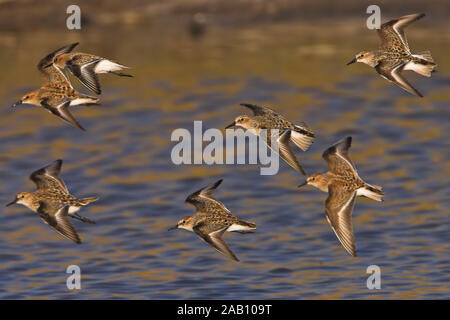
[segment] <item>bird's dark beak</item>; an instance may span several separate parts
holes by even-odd
[[[352,64],[358,61],[356,59],[355,57],[354,59],[347,63],[347,66]]]
[[[299,185],[298,184],[298,188],[300,188],[308,184],[307,179],[305,182]]]
[[[168,231],[169,231],[173,230],[178,229],[178,225],[176,225],[174,226],[169,228]]]
[[[23,103],[22,100],[20,100],[16,102],[11,106],[13,108],[17,106],[18,105],[22,104]]]
[[[17,203],[18,199],[17,196],[13,201],[7,204],[6,207],[10,206]]]
[[[232,123],[225,127],[225,129],[227,129],[235,126],[235,122],[233,121]]]

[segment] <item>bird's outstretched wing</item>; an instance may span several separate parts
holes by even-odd
[[[329,195],[325,203],[325,208],[327,220],[341,243],[348,253],[349,253],[356,258],[356,248],[352,225],[352,213],[356,197],[356,192],[344,189],[342,186],[335,184],[330,184],[328,191]]]
[[[272,151],[277,153],[285,162],[298,172],[302,173],[303,175],[307,175],[299,163],[289,143],[291,139],[291,130],[287,129],[286,130],[270,129],[265,130],[259,130],[258,133],[259,137],[270,147]],[[272,143],[272,139],[276,139],[277,149]]]
[[[404,16],[397,19],[391,20],[381,25],[380,29],[378,29],[378,33],[381,39],[380,50],[393,52],[410,54],[410,50],[408,44],[404,31],[407,26],[413,22],[418,20],[425,16],[425,14],[421,13],[419,14],[413,14]]]
[[[378,73],[383,77],[388,80],[394,83],[406,91],[416,96],[423,97],[423,95],[416,89],[406,80],[401,73],[405,66],[407,62],[401,61],[400,60],[396,61],[391,61],[383,61],[378,64],[375,68]]]
[[[71,52],[79,43],[74,43],[69,45],[62,47],[52,52],[41,59],[37,66],[38,69],[43,75],[46,80],[46,83],[61,83],[70,87],[72,87],[70,82],[65,75],[62,70],[61,70],[53,64],[54,58],[60,55]]]
[[[66,193],[70,193],[67,188],[63,181],[59,176],[61,169],[63,160],[59,159],[49,165],[34,172],[30,175],[30,179],[36,184],[38,190],[41,189],[56,189],[61,190]]]
[[[56,99],[46,98],[41,101],[41,105],[48,110],[53,114],[57,116],[69,124],[81,130],[86,131],[81,125],[68,110],[71,100],[67,98],[63,99]]]
[[[99,80],[97,75],[94,69],[101,60],[101,57],[91,62],[83,64],[78,64],[71,61],[68,61],[66,65],[73,75],[77,77],[84,86],[93,92],[97,94],[101,94],[101,88]]]
[[[254,114],[254,115],[258,116],[270,114],[275,114],[275,111],[267,107],[261,106],[256,105],[247,103],[242,103],[239,105],[244,106],[252,110]]]
[[[60,234],[78,244],[81,244],[81,239],[72,224],[69,219],[68,213],[69,205],[58,207],[53,204],[44,201],[40,201],[39,203],[40,207],[36,210],[45,223],[49,225],[53,228]]]
[[[305,123],[301,123],[300,125],[294,125],[292,130],[291,133],[291,141],[293,141],[295,145],[304,151],[308,150],[308,149],[313,142],[315,137],[314,133],[309,129]]]
[[[194,232],[202,239],[218,251],[231,259],[235,261],[239,261],[235,254],[231,251],[227,245],[223,240],[222,237],[224,233],[229,227],[228,225],[220,229],[215,231],[209,232],[209,226],[201,223],[193,228]]]
[[[291,139],[291,130],[285,130],[279,137],[277,140],[278,144],[278,151],[281,158],[288,164],[297,171],[303,174],[304,175],[306,175],[305,171],[299,163],[289,143]],[[270,145],[269,145],[272,149],[273,150],[272,146]]]
[[[347,176],[351,172],[356,176],[358,176],[355,166],[349,155],[348,151],[351,145],[352,137],[347,137],[327,149],[322,155],[323,159],[326,161],[330,172],[338,175]]]
[[[197,212],[208,213],[220,213],[228,215],[232,213],[227,209],[223,203],[214,198],[213,194],[217,187],[222,183],[223,179],[220,179],[214,183],[207,186],[191,194],[186,198],[185,202],[191,204],[196,208]]]

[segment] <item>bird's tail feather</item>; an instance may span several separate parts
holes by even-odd
[[[253,229],[256,229],[256,224],[254,223],[248,222],[241,220],[239,222],[240,225]]]
[[[89,204],[90,203],[97,201],[100,198],[96,197],[90,197],[88,198],[84,198],[79,200],[81,204],[81,205],[85,206]]]
[[[231,232],[246,233],[250,233],[257,228],[255,223],[248,222],[241,220],[238,221],[238,222],[229,227],[228,231]]]
[[[382,191],[382,187],[378,186],[372,185],[367,184],[364,188],[361,189],[360,195],[371,199],[379,202],[383,201],[384,192]]]
[[[414,54],[413,56],[418,59],[414,60],[413,60],[406,64],[404,69],[407,70],[411,70],[423,76],[430,77],[432,72],[434,71],[434,69],[437,65],[435,64],[430,52],[429,51],[425,51],[418,54]]]
[[[301,150],[306,151],[313,142],[314,140],[314,134],[311,133],[305,130],[300,131],[300,129],[295,130],[291,131],[291,139],[297,147],[299,147]]]
[[[430,51],[426,50],[428,51],[424,51],[417,54],[415,55],[430,63],[435,64],[435,63]]]

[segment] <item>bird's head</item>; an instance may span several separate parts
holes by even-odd
[[[366,64],[370,66],[375,67],[377,63],[376,58],[376,53],[372,51],[362,51],[357,54],[356,54],[354,59],[347,63],[347,66],[356,62],[360,62]]]
[[[171,230],[177,229],[179,228],[188,230],[192,231],[192,226],[191,224],[192,220],[192,216],[186,216],[184,217],[178,221],[177,225],[174,226],[168,229]]]
[[[16,196],[14,200],[6,205],[6,206],[10,206],[14,204],[22,204],[28,207],[32,202],[33,198],[31,193],[29,192],[25,192],[25,191],[23,192],[19,192]]]
[[[312,174],[307,178],[305,182],[298,186],[299,187],[305,186],[306,185],[310,185],[315,187],[323,191],[327,192],[328,190],[328,179],[325,178],[327,177],[323,174],[315,173],[317,174]]]
[[[35,90],[26,94],[18,101],[12,105],[12,107],[16,107],[17,105],[24,104],[40,105],[40,100],[38,97],[38,91],[40,90]]]
[[[226,129],[234,126],[238,126],[247,129],[249,128],[251,122],[251,118],[249,116],[245,115],[241,115],[237,117],[236,117],[233,123],[232,123],[226,127]]]

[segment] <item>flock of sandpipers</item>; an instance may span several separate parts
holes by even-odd
[[[92,54],[72,52],[78,43],[74,43],[54,51],[43,58],[37,66],[46,79],[42,87],[26,94],[14,106],[21,104],[30,104],[42,107],[68,123],[80,129],[84,130],[68,109],[73,106],[99,104],[99,98],[83,94],[74,89],[67,75],[67,70],[80,80],[83,85],[96,94],[102,93],[97,74],[110,73],[122,76],[132,76],[121,72],[126,66]],[[298,186],[311,185],[328,194],[325,204],[326,218],[345,250],[353,256],[357,256],[351,216],[357,196],[363,196],[381,202],[384,194],[381,187],[369,184],[359,177],[355,165],[348,154],[353,138],[347,137],[328,148],[322,155],[328,166],[328,172],[309,175],[304,183]],[[8,206],[14,204],[22,204],[38,214],[49,225],[62,235],[79,244],[81,240],[69,217],[88,223],[96,223],[77,213],[81,208],[99,199],[95,197],[79,199],[71,195],[60,176],[62,160],[56,160],[51,164],[32,173],[30,178],[37,186],[36,192],[20,192]],[[423,96],[402,75],[402,70],[411,70],[421,75],[429,77],[436,66],[429,51],[416,54],[411,54],[404,32],[405,27],[424,16],[424,14],[412,14],[383,23],[378,31],[382,43],[378,50],[359,52],[349,64],[361,62],[373,67],[381,76],[414,95]],[[194,232],[202,239],[217,250],[235,261],[240,261],[221,238],[225,232],[237,232],[246,233],[256,229],[256,224],[238,219],[227,209],[223,203],[214,198],[213,193],[222,181],[222,179],[187,196],[186,202],[196,207],[195,215],[185,217],[169,230],[181,228]],[[295,124],[289,121],[272,109],[247,103],[241,104],[253,111],[253,116],[239,115],[227,128],[237,126],[244,128],[261,137],[262,128],[268,132],[264,140],[271,147],[271,131],[279,133],[276,150],[281,158],[295,170],[306,176],[290,145],[291,141],[302,150],[306,152],[316,136],[305,123]]]

